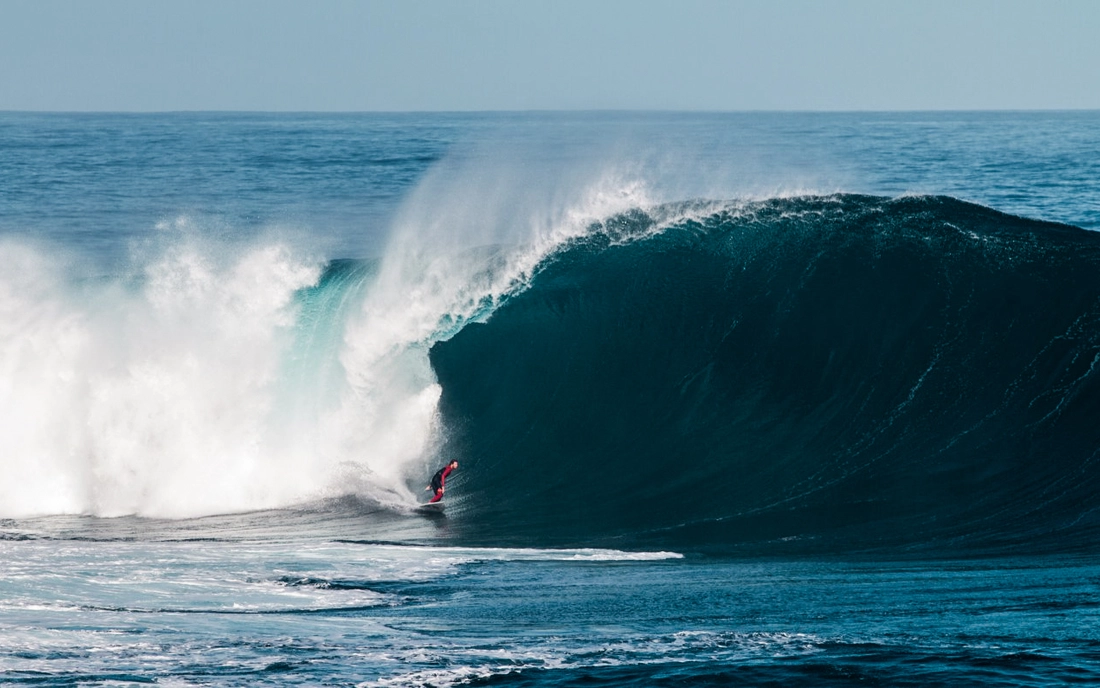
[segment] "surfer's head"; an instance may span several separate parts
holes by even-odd
[[[457,468],[459,462],[456,460],[452,460],[449,464],[449,465],[453,470],[453,468]]]

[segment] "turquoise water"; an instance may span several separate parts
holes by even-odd
[[[1098,570],[1100,351],[1100,114],[1066,113],[727,114],[0,114],[0,683],[50,685],[960,685],[1042,685],[1097,681],[1100,665]],[[460,458],[441,519],[415,512],[429,475],[448,458]]]

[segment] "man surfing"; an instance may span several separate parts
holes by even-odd
[[[428,503],[434,503],[438,502],[442,499],[445,488],[445,481],[452,471],[458,467],[458,460],[453,460],[435,473],[432,478],[429,486],[424,489],[431,490],[435,493]]]

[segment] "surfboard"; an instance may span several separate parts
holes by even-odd
[[[443,505],[442,500],[438,502],[420,504],[417,508],[418,511],[426,513],[443,513]]]

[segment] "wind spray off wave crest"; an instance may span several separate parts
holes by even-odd
[[[0,246],[0,261],[13,267],[0,276],[0,370],[0,516],[76,513],[184,517],[292,506],[349,493],[396,510],[417,501],[409,486],[421,480],[442,441],[437,409],[441,391],[427,357],[431,346],[491,312],[526,283],[544,258],[610,215],[648,204],[643,185],[626,175],[597,170],[577,175],[563,168],[555,177],[532,180],[507,165],[491,164],[472,178],[468,160],[436,168],[405,203],[384,256],[379,262],[333,261],[325,266],[277,240],[236,248],[206,238],[183,220],[181,235],[125,277],[76,280],[63,278],[74,271],[42,250],[10,242]]]
[[[569,241],[588,232],[596,222],[612,214],[647,203],[642,184],[617,174],[602,173],[580,177],[533,180],[508,165],[494,165],[491,175],[462,161],[435,169],[410,198],[399,217],[376,279],[367,291],[361,311],[349,320],[341,360],[349,385],[336,426],[358,428],[346,441],[363,457],[370,470],[391,479],[424,474],[441,441],[437,407],[441,391],[427,357],[431,345],[456,333],[467,323],[487,317],[506,297],[522,289],[545,257]]]

